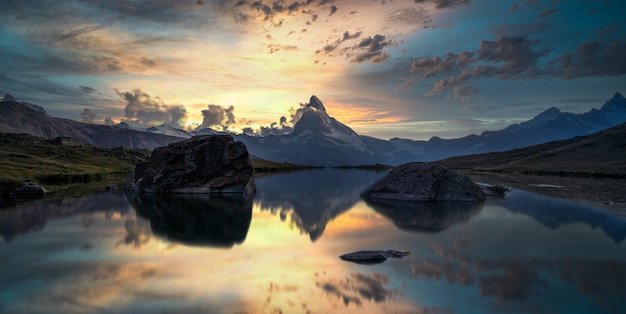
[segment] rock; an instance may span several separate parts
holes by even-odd
[[[423,202],[428,201],[470,201],[475,202],[484,200],[485,196],[481,188],[465,176],[460,175],[446,168],[436,164],[428,163],[414,162],[401,165],[391,170],[389,174],[384,177],[362,193],[363,197],[374,199],[381,199],[415,201]]]
[[[24,182],[9,193],[10,196],[16,199],[39,198],[43,197],[47,191],[43,187],[38,184],[31,182]]]
[[[343,260],[350,261],[359,264],[378,264],[384,262],[388,258],[401,258],[410,254],[409,252],[404,252],[392,250],[365,250],[363,251],[359,251],[342,255],[339,257]]]
[[[155,149],[151,155],[148,161],[137,163],[134,171],[129,177],[127,189],[150,193],[242,193],[249,196],[255,192],[253,169],[246,146],[240,142],[235,142],[231,135],[207,135],[193,137],[186,140]]]

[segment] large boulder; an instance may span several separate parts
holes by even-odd
[[[234,141],[231,135],[207,135],[196,137],[155,149],[151,155],[148,161],[136,164],[135,172],[130,175],[127,189],[137,191],[152,193],[241,193],[249,196],[255,192],[253,169],[247,149],[243,143]]]
[[[415,162],[401,165],[391,170],[389,174],[384,177],[361,194],[365,197],[372,199],[383,199],[426,202],[427,201],[481,201],[485,199],[484,191],[478,186],[465,176],[460,175],[442,166],[432,163],[427,163]]]
[[[38,184],[33,182],[23,182],[8,194],[15,199],[21,199],[40,198],[44,196],[46,192],[45,188]]]

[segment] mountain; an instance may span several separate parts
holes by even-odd
[[[359,165],[376,163],[381,161],[380,156],[351,129],[328,115],[323,104],[316,96],[312,96],[308,104],[304,105],[301,118],[294,126],[293,133],[278,136],[272,135],[265,137],[256,137],[244,135],[239,135],[235,137],[247,145],[249,151],[260,158],[280,162],[284,161],[297,164],[320,166],[330,166]]]
[[[181,138],[162,134],[154,134],[126,128],[76,122],[72,120],[50,117],[43,108],[24,102],[18,102],[12,97],[5,97],[0,104],[0,132],[9,133],[23,133],[48,139],[53,139],[59,137],[71,137],[83,142],[97,146],[108,147],[145,148],[152,149],[182,140]]]
[[[572,138],[576,136],[583,136],[626,122],[626,100],[620,93],[616,93],[600,110],[594,108],[586,113],[578,114],[563,112],[554,107],[550,108],[528,121],[511,125],[500,131],[485,131],[480,135],[473,134],[462,138],[452,139],[445,139],[434,137],[427,141],[417,141],[406,139],[393,138],[388,141],[362,136],[363,140],[380,153],[389,164],[399,164],[412,161],[431,161],[443,159],[448,157],[510,150],[547,142]]]
[[[427,141],[394,138],[386,140],[365,136],[360,136],[347,126],[329,116],[324,105],[316,96],[312,96],[309,102],[300,109],[302,114],[290,134],[261,137],[230,134],[245,144],[253,157],[272,161],[315,166],[349,166],[380,163],[394,165],[414,161],[433,161],[455,156],[512,150],[537,144],[587,135],[626,122],[626,100],[621,94],[617,93],[600,108],[581,114],[563,112],[554,107],[550,108],[528,121],[511,125],[499,131],[486,131],[479,135],[473,134],[462,138],[448,139],[434,137]],[[75,138],[89,144],[107,147],[147,148],[151,149],[194,136],[204,134],[227,134],[208,129],[191,132],[162,125],[141,130],[124,122],[116,126],[107,126],[82,123],[70,120],[50,117],[42,107],[19,101],[8,95],[0,104],[0,132],[25,133],[50,139],[62,136]]]
[[[580,136],[565,140],[555,141],[503,152],[495,152],[482,154],[451,157],[437,162],[452,168],[466,168],[501,171],[520,171],[540,173],[557,173],[581,175],[610,176],[626,177],[626,123],[585,136]]]

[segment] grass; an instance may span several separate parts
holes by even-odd
[[[94,186],[90,183],[109,182],[116,184],[122,184],[126,179],[129,170],[133,168],[136,161],[149,157],[149,150],[132,150],[120,148],[102,148],[89,145],[69,146],[54,144],[45,139],[23,134],[12,134],[0,133],[0,191],[5,192],[13,188],[21,182],[30,181],[42,184],[50,192],[80,190]],[[102,184],[97,184],[101,189],[105,189]]]
[[[49,192],[76,195],[105,189],[105,183],[111,183],[117,185],[123,185],[126,181],[129,171],[134,168],[135,162],[147,159],[151,152],[147,150],[116,148],[105,148],[88,145],[71,146],[55,144],[46,139],[23,134],[16,134],[0,133],[0,195],[12,190],[22,182],[29,181],[38,183],[45,187]],[[268,175],[276,172],[291,171],[314,168],[306,166],[287,163],[279,163],[263,160],[252,160],[256,176]]]

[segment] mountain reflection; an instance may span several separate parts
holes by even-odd
[[[557,229],[561,226],[576,223],[582,223],[594,228],[598,227],[606,234],[617,244],[621,243],[626,236],[626,218],[617,214],[607,211],[598,209],[589,205],[517,190],[512,195],[503,201],[506,208],[511,211],[525,214],[531,217],[541,224],[552,229]]]
[[[268,210],[274,213],[278,213],[283,221],[289,215],[291,221],[303,232],[309,234],[311,241],[316,241],[323,233],[327,223],[352,207],[360,198],[359,194],[366,188],[387,173],[359,170],[315,169],[274,175],[260,178],[256,180],[257,190],[254,200],[262,210]]]
[[[145,194],[127,194],[128,201],[135,209],[138,215],[147,218],[150,222],[150,226],[154,235],[163,237],[171,241],[189,245],[223,247],[231,247],[235,244],[240,244],[245,241],[252,218],[252,205],[250,201],[243,198],[228,198],[206,195],[167,195]]]
[[[110,217],[114,213],[118,213],[124,216],[130,213],[127,203],[121,195],[111,194],[101,194],[80,198],[63,198],[38,201],[24,204],[17,208],[3,210],[0,216],[0,234],[6,242],[11,242],[17,235],[26,234],[43,230],[49,220],[70,217],[76,215],[104,212],[106,217]],[[82,223],[87,228],[93,223],[89,218],[84,217]]]
[[[416,232],[427,232],[434,233],[442,231],[454,225],[468,221],[474,216],[479,213],[485,203],[467,202],[420,202],[398,201],[374,200],[365,198],[365,202],[377,212],[386,217],[392,220],[399,229]]]

